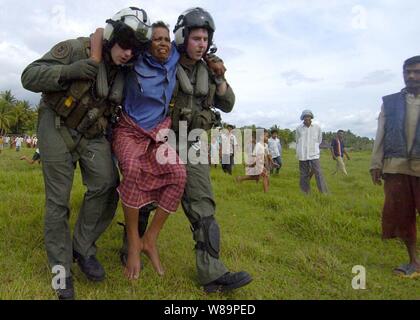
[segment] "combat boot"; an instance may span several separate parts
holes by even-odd
[[[94,255],[90,256],[86,258],[81,255],[77,252],[73,250],[73,257],[74,259],[77,263],[82,272],[86,275],[87,278],[91,281],[97,282],[102,281],[105,279],[105,270]]]
[[[252,277],[245,271],[239,272],[228,272],[216,280],[204,285],[204,290],[206,293],[225,292],[242,287],[248,284],[252,281]]]
[[[65,278],[65,285],[66,283],[65,289],[57,289],[56,292],[59,300],[74,300],[75,298],[74,288],[73,285],[73,281],[72,277],[69,277]]]

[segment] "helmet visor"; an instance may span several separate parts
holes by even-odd
[[[136,38],[140,41],[143,42],[150,40],[148,34],[151,27],[148,23],[141,20],[136,16],[134,15],[125,15],[122,19],[124,25],[129,27],[133,30],[134,30]]]

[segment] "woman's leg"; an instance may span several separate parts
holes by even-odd
[[[135,280],[139,278],[140,270],[140,252],[143,248],[143,244],[138,232],[138,222],[139,216],[138,209],[128,207],[122,204],[123,209],[125,218],[127,235],[128,248],[127,257],[127,261],[124,273],[126,277],[130,280]]]
[[[161,264],[157,247],[157,240],[160,232],[168,217],[169,213],[164,210],[160,207],[158,207],[155,213],[152,221],[142,239],[143,241],[143,250],[148,257],[151,261],[154,268],[157,273],[162,276],[164,275],[164,270]]]
[[[263,189],[266,194],[269,190],[269,178],[268,173],[266,168],[264,168],[264,171],[261,176],[262,176],[263,180]]]

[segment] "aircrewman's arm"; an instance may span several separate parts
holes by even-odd
[[[224,75],[226,71],[223,60],[222,60],[214,54],[210,54],[204,58],[210,71],[212,74],[213,81],[215,82],[216,86],[215,106],[224,112],[230,112],[233,108],[235,101],[235,97],[233,91],[227,82]]]
[[[49,92],[62,91],[67,89],[69,84],[64,82],[60,81],[63,65],[71,64],[71,58],[73,49],[70,41],[65,41],[56,45],[47,53],[41,58],[28,65],[23,72],[21,79],[23,87],[28,90],[35,92]]]
[[[23,87],[28,90],[35,92],[54,92],[67,90],[72,80],[79,79],[86,79],[95,78],[97,71],[97,63],[88,58],[80,41],[75,39],[62,42],[53,47],[50,51],[41,58],[33,62],[23,71],[21,79]]]
[[[215,104],[214,102],[215,107],[227,113],[227,112],[231,112],[235,103],[235,96],[233,91],[231,87],[227,84],[226,92],[222,95],[218,94],[218,92],[216,92],[215,97]]]

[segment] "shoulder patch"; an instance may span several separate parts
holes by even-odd
[[[70,51],[70,47],[68,43],[66,42],[62,42],[56,45],[55,45],[51,52],[52,56],[57,59],[62,59],[66,58],[69,55]]]

